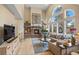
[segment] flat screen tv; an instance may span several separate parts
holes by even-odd
[[[15,27],[10,25],[4,25],[4,41],[6,41],[11,38],[14,37],[15,37]]]

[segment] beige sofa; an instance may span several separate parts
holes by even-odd
[[[60,48],[55,45],[51,42],[48,43],[48,48],[52,53],[56,55],[60,55]]]
[[[68,49],[64,48],[63,48],[59,46],[57,46],[56,42],[58,41],[56,40],[52,41],[54,40],[48,42],[48,48],[53,54],[58,55],[66,55],[71,54],[71,52],[79,50],[79,46],[77,45],[70,47],[66,48]],[[61,46],[61,43],[57,43],[60,44]],[[64,42],[63,40],[62,42]]]

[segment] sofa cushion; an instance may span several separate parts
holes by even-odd
[[[51,42],[56,42],[58,40],[55,40],[54,38],[49,41]]]

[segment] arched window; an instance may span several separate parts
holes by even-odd
[[[60,34],[64,35],[63,34],[67,35],[65,34],[71,34],[70,31],[70,29],[75,27],[75,13],[74,9],[69,9],[71,8],[67,9],[63,9],[65,8],[61,5],[58,6],[53,9],[52,10],[51,22],[51,26],[52,32],[54,32],[58,34],[58,35]],[[65,13],[64,14],[64,12],[65,12]]]
[[[61,20],[62,16],[62,14],[61,16],[63,8],[62,5],[59,5],[53,9],[52,10],[52,17],[51,18],[52,28],[51,28],[53,33],[58,33],[58,22]]]
[[[52,12],[53,17],[54,16],[59,16],[57,15],[61,14],[62,9],[62,5],[59,5],[53,9]]]
[[[73,9],[67,9],[66,11],[66,15],[67,17],[71,17],[75,16],[75,13]]]
[[[66,9],[66,33],[68,34],[72,33],[70,31],[70,29],[75,27],[75,11],[72,9]]]
[[[53,9],[52,10],[52,17],[51,21],[54,22],[58,22],[58,20],[60,20],[63,8],[62,5],[59,5]]]

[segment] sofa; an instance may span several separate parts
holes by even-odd
[[[70,55],[71,53],[71,52],[79,50],[79,45],[76,45],[69,47],[66,48],[61,44],[66,40],[59,40],[52,38],[54,39],[51,39],[48,43],[48,49],[55,55]],[[63,47],[60,46],[62,45]]]

